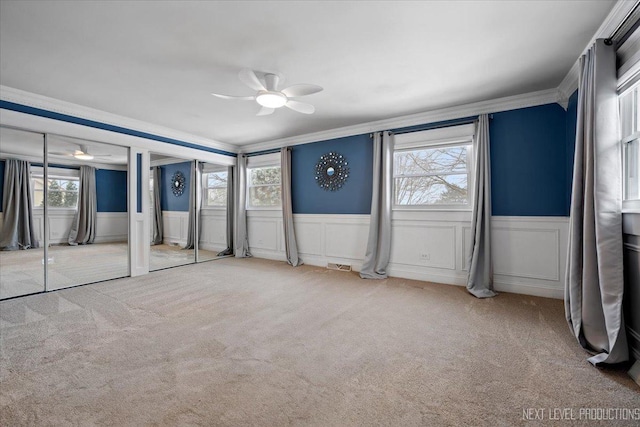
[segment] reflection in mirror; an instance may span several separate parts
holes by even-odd
[[[177,158],[155,153],[150,153],[150,164],[151,168],[149,176],[150,250],[149,267],[150,271],[190,264],[195,262],[195,204],[194,200],[195,192],[192,184],[195,180],[195,162],[185,159]]]
[[[47,195],[49,237],[47,289],[51,290],[129,276],[127,192],[128,149],[124,147],[48,134],[47,142],[48,164],[48,179],[34,190],[36,203],[39,199],[39,192],[46,191]]]
[[[227,216],[228,196],[233,197],[233,191],[229,192],[229,167],[208,163],[201,163],[201,206],[199,218],[200,229],[198,251],[198,262],[213,260],[225,255],[229,244],[227,240]]]
[[[44,231],[42,178],[34,176],[33,168],[42,170],[44,162],[44,135],[42,134],[0,127],[0,198],[2,202],[0,216],[0,299],[45,291],[45,278],[44,263],[45,253]]]

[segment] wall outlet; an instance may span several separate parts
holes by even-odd
[[[420,253],[420,260],[422,261],[426,261],[430,260],[430,253],[422,252],[424,253]]]

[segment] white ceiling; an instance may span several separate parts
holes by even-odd
[[[0,1],[0,84],[167,127],[215,140],[240,145],[294,136],[447,107],[557,87],[614,5],[614,1],[428,1],[416,2],[351,1],[337,2],[224,1],[220,2],[12,1]],[[301,99],[316,105],[316,114],[306,116],[284,108],[269,116],[255,117],[259,107],[251,102],[222,100],[211,96],[211,92],[251,96],[253,92],[237,80],[237,74],[241,68],[282,74],[286,84],[307,83],[323,86],[325,91]]]
[[[97,166],[106,165],[126,165],[128,160],[128,149],[124,147],[52,134],[49,134],[47,142],[48,150],[48,162],[52,163],[78,166],[85,164]],[[30,160],[39,163],[43,163],[44,153],[44,134],[23,131],[4,127],[0,127],[0,158],[18,158]],[[91,161],[84,161],[74,158],[71,154],[82,147],[86,148],[87,152],[95,156]]]

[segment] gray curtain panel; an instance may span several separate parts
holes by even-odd
[[[299,256],[297,246],[293,221],[291,187],[291,150],[287,147],[281,148],[281,191],[283,219],[285,246],[287,262],[294,267],[304,264],[302,260]]]
[[[13,250],[35,248],[39,247],[39,243],[36,238],[35,231],[35,224],[33,218],[33,202],[31,198],[31,177],[30,162],[12,159],[7,159],[5,163],[5,169],[2,206],[3,210],[3,222],[0,237],[0,250]]]
[[[152,168],[153,178],[153,191],[154,199],[153,201],[154,207],[153,228],[152,245],[162,244],[163,240],[163,223],[161,203],[161,184],[162,172],[160,167],[157,166]]]
[[[68,240],[69,245],[90,244],[94,242],[96,234],[97,206],[95,168],[88,166],[81,166],[80,170],[78,206],[69,235]]]
[[[364,261],[360,273],[360,277],[366,279],[383,279],[388,277],[386,269],[390,260],[391,242],[391,226],[393,179],[393,136],[390,132],[386,131],[381,133],[377,132],[373,134],[373,188],[368,242]]]
[[[227,248],[216,255],[219,256],[226,256],[233,255],[234,251],[234,226],[235,218],[234,211],[235,213],[234,204],[235,200],[234,185],[234,166],[229,166],[227,170],[227,191],[226,214],[226,234]]]
[[[567,272],[565,287],[565,312],[570,328],[582,346],[596,355],[588,359],[594,365],[601,363],[612,364],[628,360],[628,348],[623,315],[623,256],[621,202],[621,156],[618,138],[618,111],[616,67],[616,54],[613,46],[608,46],[600,38],[580,59],[577,121],[570,220]]]
[[[198,183],[201,176],[201,168],[202,164],[198,162],[198,166],[196,169],[196,161],[191,162],[190,179],[189,183],[190,187],[189,192],[189,215],[188,220],[187,241],[185,247],[182,249],[194,249],[197,238],[196,233],[196,215],[200,215],[200,208],[199,203],[201,199],[197,193]]]
[[[238,163],[237,168],[236,193],[237,191],[237,228],[235,256],[242,258],[252,256],[249,250],[246,209],[247,185],[247,158],[245,155],[239,154],[237,160]]]
[[[491,248],[491,184],[490,180],[489,131],[489,120],[487,114],[481,114],[477,124],[474,148],[476,153],[475,160],[472,221],[471,226],[471,242],[467,259],[469,267],[467,282],[467,288],[470,293],[479,298],[493,297],[497,294],[493,290],[493,278]]]

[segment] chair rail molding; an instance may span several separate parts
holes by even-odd
[[[493,253],[496,269],[494,280],[495,290],[562,299],[564,287],[563,283],[568,237],[568,217],[492,217],[493,233]],[[471,223],[470,212],[394,211],[392,221],[392,252],[388,269],[390,276],[462,286],[466,285],[467,271],[467,252],[469,248]],[[300,256],[306,264],[325,267],[330,263],[350,265],[354,271],[359,271],[363,261],[369,233],[369,215],[294,214],[294,224]],[[248,211],[248,228],[250,250],[254,257],[285,261],[282,216],[280,211]]]

